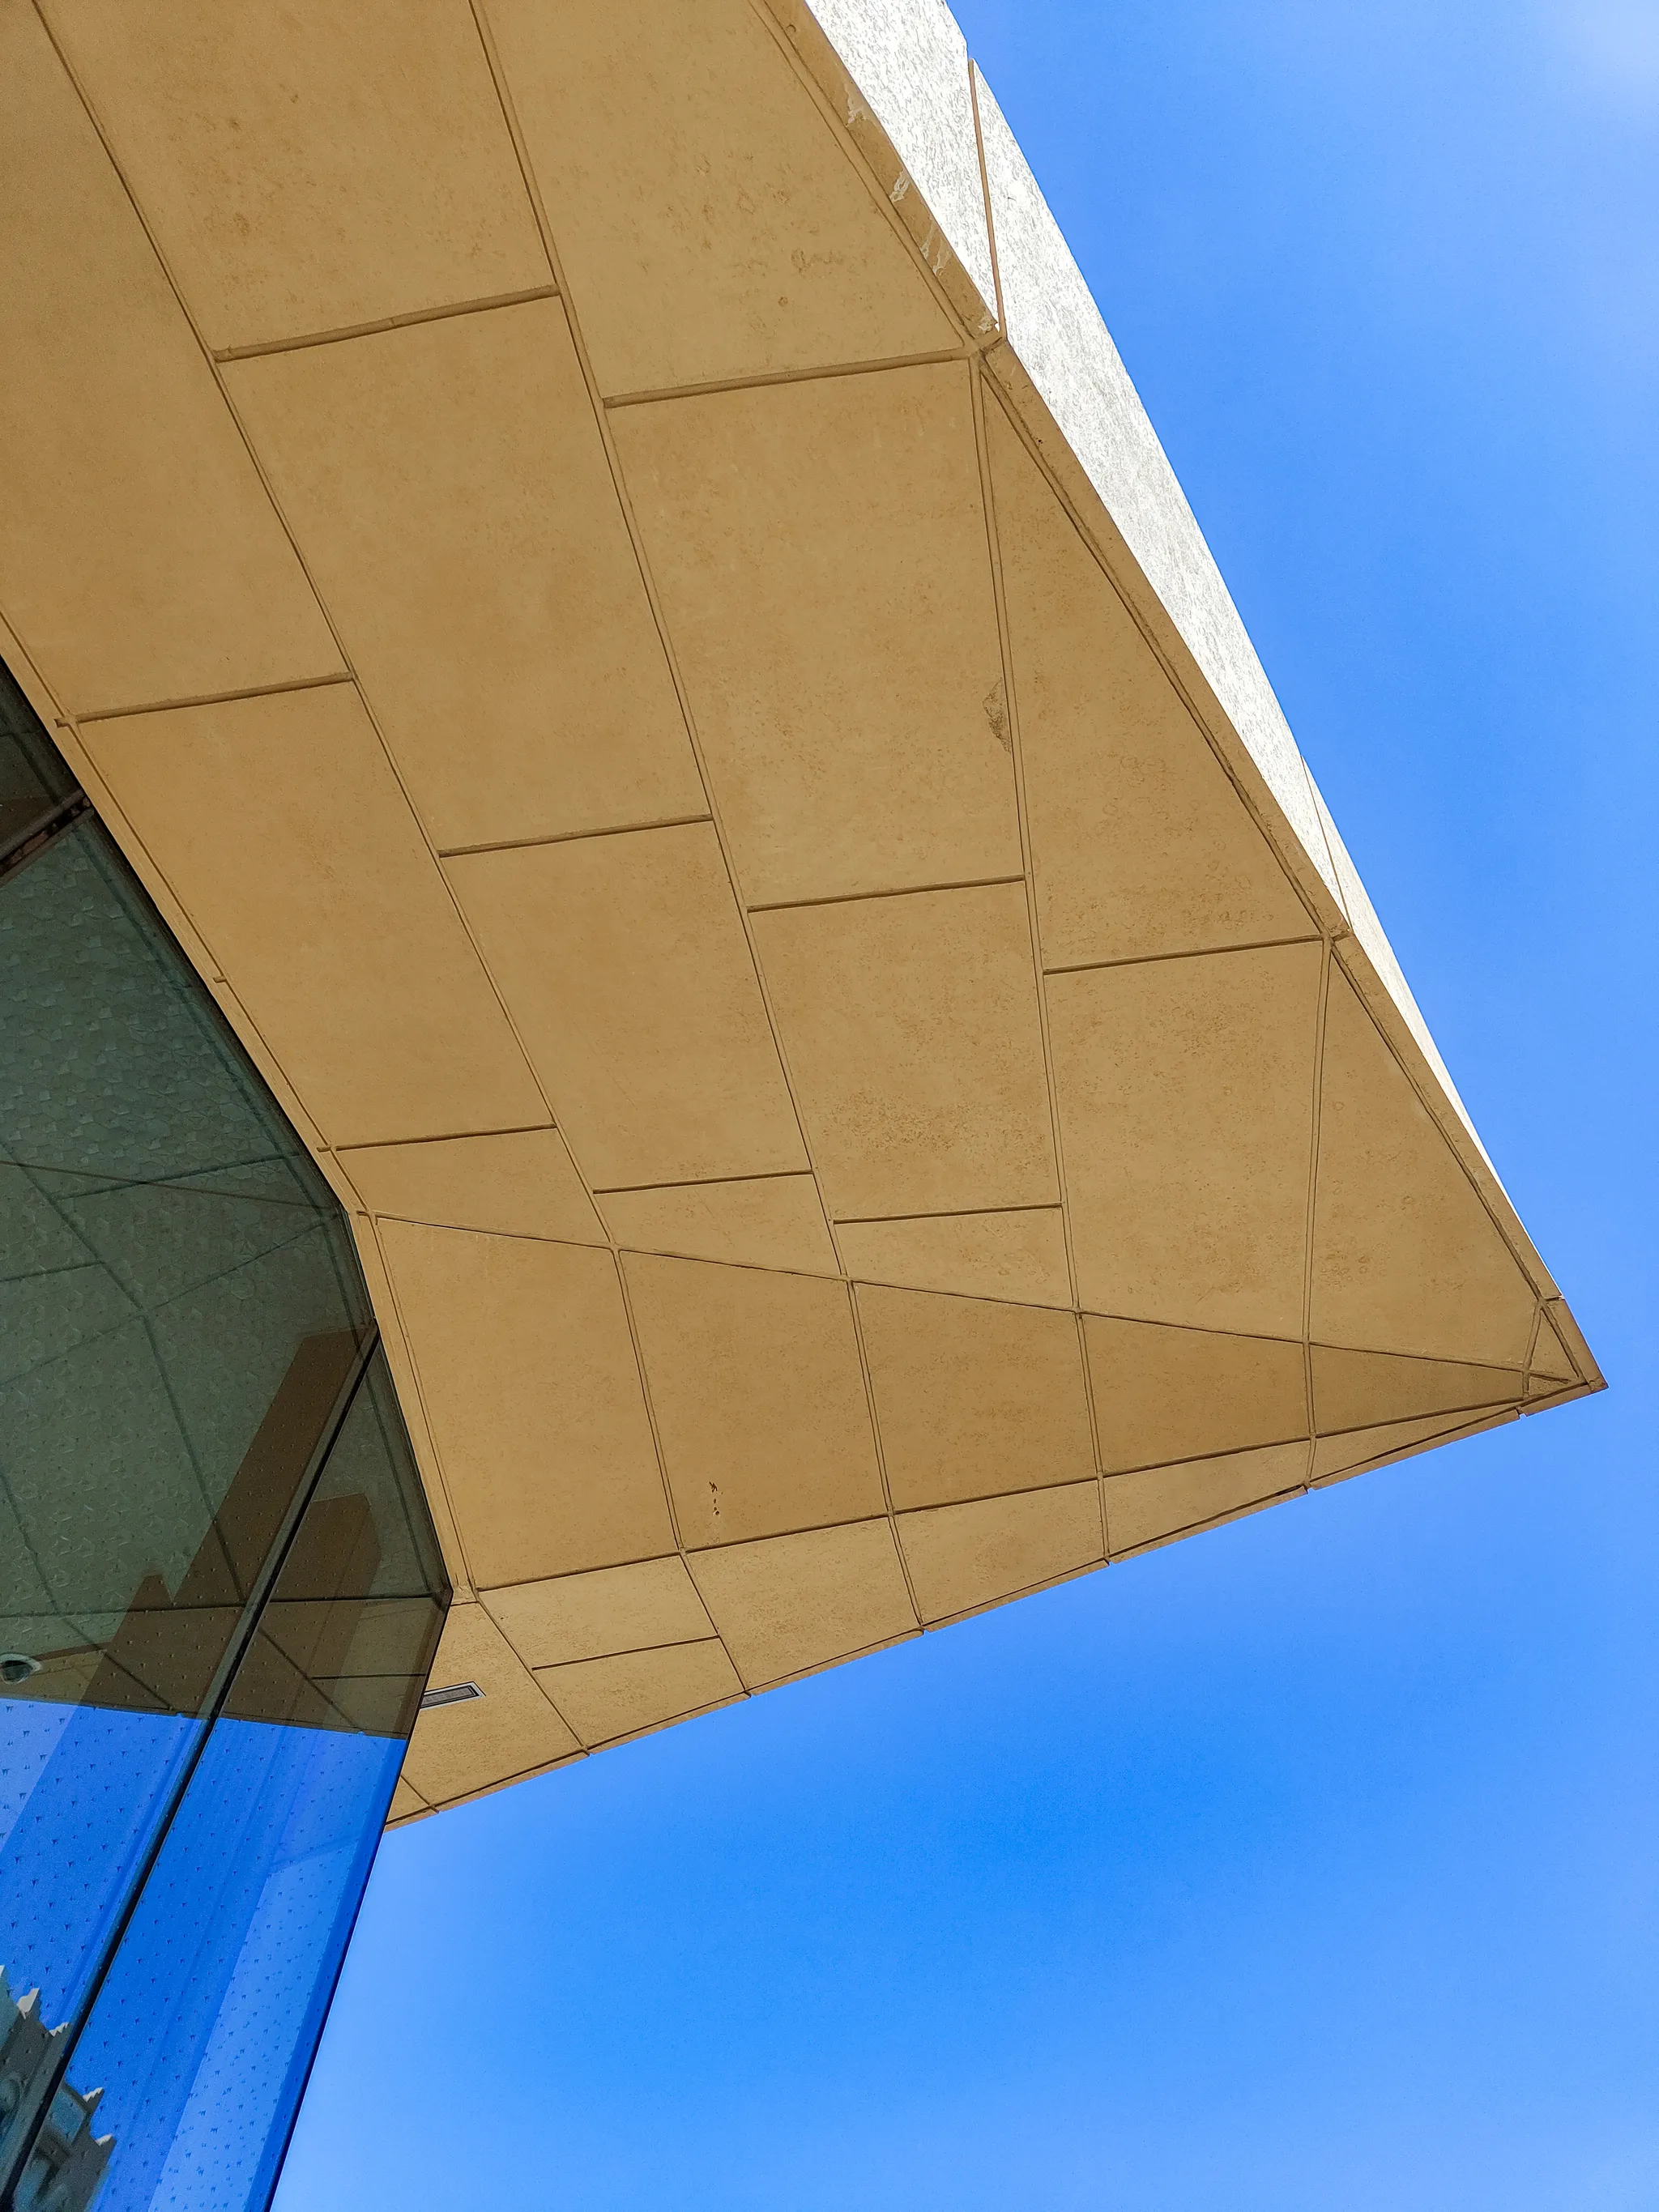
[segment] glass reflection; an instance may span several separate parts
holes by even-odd
[[[334,1198],[3,671],[0,669],[0,2204],[9,2212],[75,2212],[88,2203],[258,2207],[269,2196],[449,1595],[382,1358],[349,1231]]]
[[[441,1570],[410,1508],[418,1498],[382,1359],[376,1359],[353,1407],[186,1792],[87,2026],[69,2058],[73,2080],[97,2086],[99,2122],[114,2138],[100,2212],[143,2212],[164,2206],[239,2212],[266,2202],[278,2170],[441,1626]]]

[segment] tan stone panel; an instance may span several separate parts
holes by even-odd
[[[781,1270],[834,1274],[840,1272],[814,1180],[809,1173],[606,1192],[601,1204],[617,1244],[641,1250]]]
[[[1105,1478],[1104,1494],[1109,1551],[1114,1557],[1300,1490],[1307,1474],[1309,1455],[1306,1444],[1291,1444]]]
[[[386,1824],[389,1828],[423,1816],[432,1810],[405,1779],[401,1777],[395,1786],[388,1812]]]
[[[1098,1310],[1172,1323],[1264,1334],[1301,1333],[1321,950],[1314,945],[1145,963],[1050,977],[1048,1006],[1078,1279],[1082,1303]]]
[[[613,1258],[607,1251],[386,1221],[380,1225],[383,1250],[415,1363],[450,1503],[475,1583],[484,1587],[663,1555],[675,1545]]]
[[[575,1755],[581,1747],[480,1606],[459,1602],[451,1607],[430,1679],[434,1688],[470,1680],[483,1692],[483,1697],[426,1711],[416,1720],[404,1766],[408,1783],[434,1807]]]
[[[1144,636],[997,405],[986,411],[1043,958],[1048,967],[1127,959],[1308,936],[1316,928],[1279,863]]]
[[[901,1515],[896,1526],[923,1620],[931,1622],[1008,1598],[1101,1561],[1103,1556],[1099,1486],[1093,1480],[1065,1486]]]
[[[339,1154],[341,1163],[370,1212],[441,1225],[593,1244],[607,1240],[559,1133],[550,1127],[345,1150]]]
[[[753,917],[757,943],[827,1202],[834,1218],[1042,1206],[1057,1198],[1040,1026],[1023,886],[1016,884],[783,909]]]
[[[1029,1304],[1069,1306],[1071,1298],[1062,1216],[1059,1206],[840,1224],[836,1235],[848,1273],[859,1279]]]
[[[595,1746],[682,1718],[744,1695],[743,1686],[721,1642],[715,1638],[658,1650],[642,1650],[539,1670],[538,1680],[586,1745]]]
[[[1547,1313],[1540,1309],[1537,1334],[1529,1357],[1528,1366],[1533,1375],[1565,1382],[1577,1380],[1571,1360],[1552,1325]]]
[[[157,0],[138,10],[115,0],[52,0],[47,9],[210,343],[222,348],[346,325],[548,283],[550,274],[483,51],[468,11],[445,0],[356,0],[346,9],[313,0],[223,9],[197,0]]]
[[[0,10],[0,227],[6,254],[5,374],[0,378],[0,480],[4,483],[5,529],[0,535],[0,600],[67,708],[77,713],[302,679],[338,669],[341,661],[320,611],[130,202],[33,9],[19,6]]]
[[[1339,967],[1333,971],[1327,1020],[1315,1227],[1312,1333],[1319,1340],[1450,1360],[1523,1366],[1537,1307],[1534,1291],[1437,1125]]]
[[[1575,1374],[1597,1390],[1606,1386],[1595,1358],[1569,1305],[1558,1294],[1547,1297],[1543,1309]]]
[[[805,1152],[738,914],[711,826],[691,825],[457,858],[447,868],[589,1186],[598,1188],[804,1170]]]
[[[1066,1312],[896,1289],[860,1285],[856,1295],[892,1503],[900,1510],[1055,1485],[1093,1475],[1094,1462],[1083,1364],[1075,1318]]]
[[[1400,1458],[1502,1425],[1516,1417],[1511,1409],[1463,1420],[1441,1413],[1320,1438],[1314,1447],[1312,1481],[1318,1483],[1338,1480]]]
[[[1441,1414],[1518,1401],[1522,1395],[1523,1377],[1518,1370],[1439,1362],[1384,1353],[1315,1346],[1311,1349],[1315,1415],[1320,1434],[1358,1429],[1427,1414]]]
[[[682,0],[617,0],[607,7],[550,11],[538,0],[492,0],[489,16],[549,220],[602,390],[613,393],[929,350],[959,343],[961,337],[757,13],[742,0],[699,0],[692,38]]]
[[[619,1653],[702,1639],[712,1634],[710,1623],[682,1559],[676,1556],[487,1591],[483,1600],[521,1657],[533,1668],[613,1656]]]
[[[688,1546],[727,1542],[855,1519],[883,1509],[880,1478],[848,1290],[838,1281],[629,1254],[623,1261],[644,1368],[683,1540]]]
[[[723,392],[614,413],[614,431],[746,900],[756,905],[1019,875],[1023,866],[996,617],[966,367],[954,363]]]
[[[1309,1433],[1306,1376],[1303,1346],[1296,1342],[1089,1316],[1084,1322],[1103,1466],[1110,1474],[1287,1442]]]
[[[229,365],[228,382],[432,838],[441,848],[527,839],[706,813],[706,798],[561,304],[539,301]]]
[[[917,1627],[888,1520],[884,1518],[700,1553],[690,1563],[702,1595],[733,1660],[749,1686],[757,1687],[830,1664],[913,1632]]]
[[[325,1138],[344,1146],[536,1124],[547,1110],[354,689],[342,684],[98,723],[82,732],[88,750]]]

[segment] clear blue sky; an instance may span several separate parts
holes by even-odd
[[[1613,1384],[1602,1398],[1387,1471],[586,1764],[392,1838],[382,1853],[284,2185],[283,2212],[487,2205],[634,2212],[1659,2212],[1659,1807],[1656,1747],[1652,956],[1659,507],[1659,4],[1632,0],[963,0],[964,27],[1079,258],[1498,1168]]]

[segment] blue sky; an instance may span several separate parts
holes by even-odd
[[[284,2212],[483,2203],[658,2212],[1659,2212],[1659,1790],[1656,1778],[1652,1002],[1659,465],[1659,3],[1638,0],[964,0],[963,25],[1079,258],[1490,1151],[1613,1381],[1605,1397],[1384,1472],[602,1758],[391,1838],[380,1856],[280,2199]]]

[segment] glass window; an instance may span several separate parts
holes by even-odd
[[[100,2212],[237,2212],[264,2204],[274,2184],[441,1626],[443,1607],[431,1594],[437,1562],[408,1514],[412,1474],[382,1358],[364,1381],[204,1750],[68,2069],[78,2095],[97,2095],[96,2125],[110,2147]]]
[[[0,2195],[28,2156],[16,2203],[257,2205],[269,2191],[449,1595],[347,1224],[331,1191],[100,823],[9,678],[0,670]]]

